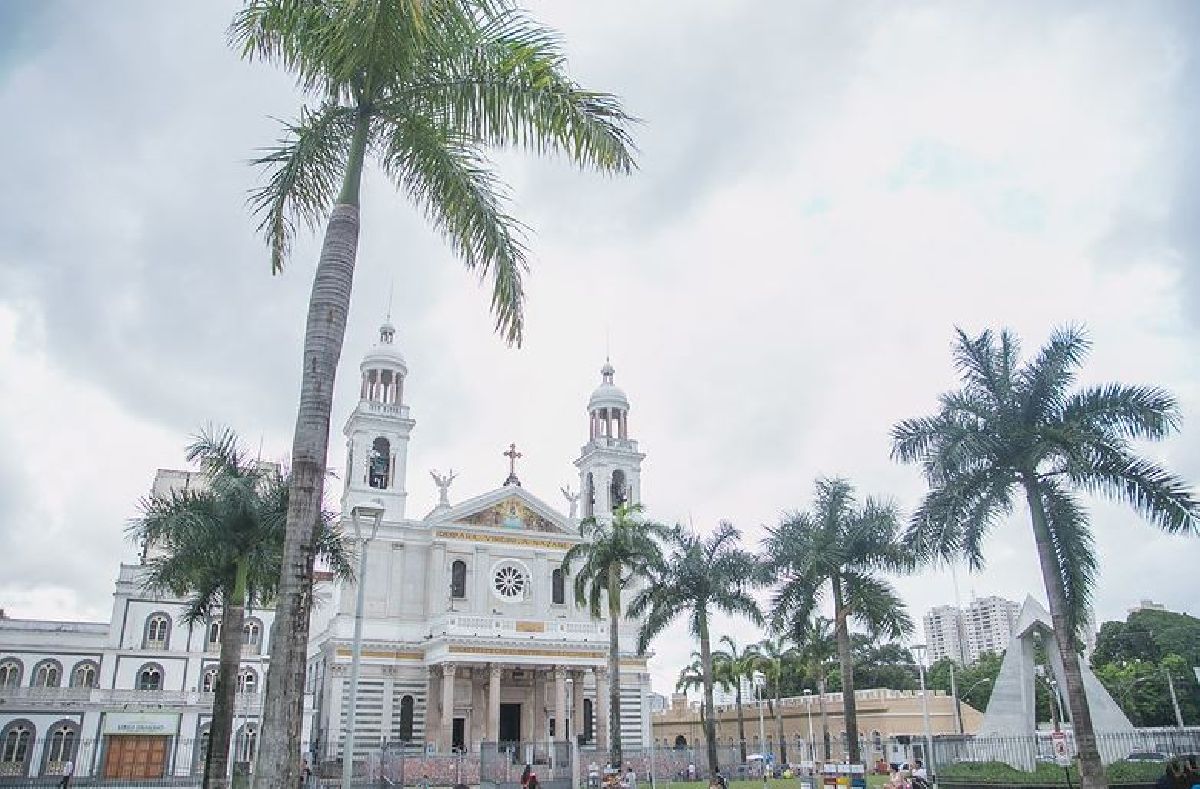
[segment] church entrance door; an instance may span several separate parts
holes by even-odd
[[[499,742],[504,743],[515,743],[521,741],[521,703],[501,703],[499,713]]]
[[[452,722],[452,747],[458,752],[462,752],[466,750],[465,735],[465,718],[455,717]]]

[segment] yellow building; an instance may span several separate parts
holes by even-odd
[[[860,745],[863,761],[872,765],[880,761],[899,763],[921,757],[924,733],[923,708],[920,692],[883,689],[856,690],[856,700]],[[793,764],[810,758],[810,736],[815,744],[817,757],[821,758],[822,722],[821,699],[816,694],[782,699],[781,705],[787,760]],[[705,748],[699,702],[691,702],[682,694],[674,694],[669,709],[652,714],[651,725],[654,744],[660,748]],[[777,737],[778,725],[772,703],[763,702],[762,709],[765,748],[760,738],[759,703],[752,700],[743,703],[747,753],[767,752],[780,759]],[[928,697],[929,728],[932,734],[955,734],[960,732],[953,698],[942,691],[930,691]],[[838,692],[825,694],[824,701],[832,760],[839,760],[845,752],[845,732],[842,715],[842,694]],[[717,744],[727,752],[738,745],[738,722],[736,705],[716,705]],[[961,707],[962,731],[969,734],[977,731],[983,717],[981,712],[962,702]]]

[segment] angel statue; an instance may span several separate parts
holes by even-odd
[[[580,495],[578,492],[573,491],[569,485],[560,489],[562,494],[570,504],[569,519],[575,520],[577,512],[577,505]]]
[[[430,473],[439,491],[438,507],[450,507],[448,492],[449,488],[456,476],[452,468],[447,475],[440,474],[435,470],[431,470]]]

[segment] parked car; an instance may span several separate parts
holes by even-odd
[[[1157,763],[1166,762],[1168,758],[1166,754],[1156,751],[1133,751],[1126,757],[1125,761],[1131,762],[1152,763]]]

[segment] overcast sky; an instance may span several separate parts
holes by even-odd
[[[840,474],[911,509],[924,489],[917,470],[890,462],[888,430],[899,419],[933,411],[937,395],[955,383],[949,355],[953,328],[1013,327],[1032,349],[1062,322],[1085,323],[1095,343],[1084,378],[1165,385],[1179,397],[1187,420],[1181,435],[1146,451],[1193,481],[1200,480],[1200,157],[1200,6],[1190,2],[1103,3],[575,2],[540,0],[529,8],[564,34],[573,74],[587,86],[618,93],[639,118],[640,172],[623,180],[578,173],[562,162],[501,152],[497,165],[514,190],[514,212],[532,227],[527,344],[516,351],[492,335],[487,293],[376,172],[366,183],[359,265],[334,417],[333,464],[342,463],[340,429],[356,395],[357,359],[374,338],[393,282],[398,342],[411,364],[407,396],[417,422],[409,456],[410,515],[424,515],[437,499],[427,469],[454,467],[456,501],[499,486],[507,472],[502,449],[517,442],[525,488],[558,507],[586,432],[585,405],[609,347],[619,383],[632,398],[631,432],[646,453],[642,494],[652,516],[706,530],[729,518],[753,546],[783,511],[807,507],[814,477]],[[0,601],[10,616],[107,619],[117,562],[135,556],[122,531],[158,467],[180,466],[188,435],[208,421],[232,425],[269,457],[287,457],[298,389],[298,353],[317,246],[304,237],[286,273],[274,277],[243,201],[256,176],[245,163],[301,101],[288,79],[268,66],[242,63],[223,41],[234,3],[29,2],[0,4],[0,542],[6,554]],[[1100,504],[1092,509],[1100,555],[1097,618],[1119,618],[1141,597],[1198,615],[1200,540],[1166,537],[1125,509]],[[958,577],[961,595],[1043,596],[1027,520],[1019,514],[990,538],[986,571]],[[955,596],[948,573],[929,573],[896,581],[916,617]],[[656,643],[655,686],[666,692],[691,648],[680,626]],[[745,623],[721,623],[742,642],[762,636]]]

